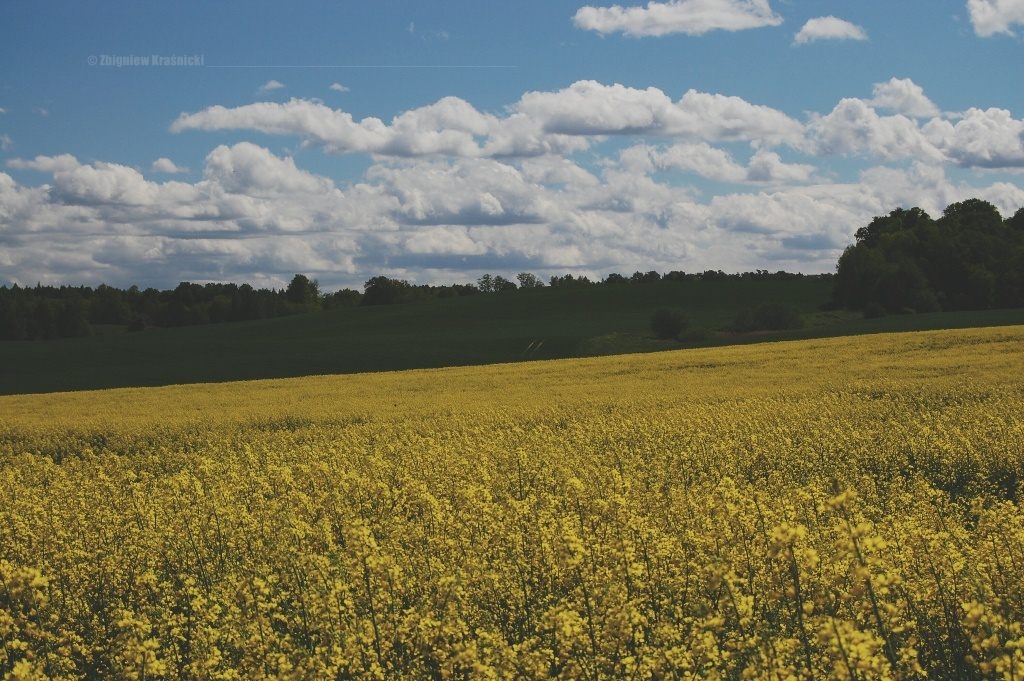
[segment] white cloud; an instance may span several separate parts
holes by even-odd
[[[5,134],[0,134],[0,151],[6,151],[10,149],[13,145],[13,140],[9,135]]]
[[[578,189],[595,186],[601,183],[597,177],[572,161],[563,157],[555,155],[546,155],[522,159],[518,165],[521,175],[532,183],[549,186],[559,185],[567,188]]]
[[[666,2],[651,1],[644,6],[623,7],[619,5],[607,7],[584,6],[574,14],[574,23],[578,28],[596,31],[603,34],[620,32],[633,37],[658,36],[680,33],[690,35],[700,35],[716,30],[734,31],[779,25],[783,20],[771,10],[768,0],[670,0]]]
[[[593,81],[580,81],[558,92],[527,92],[513,108],[537,123],[548,133],[581,136],[655,134],[710,140],[745,140],[768,144],[794,142],[800,138],[802,131],[801,123],[770,107],[751,104],[740,98],[688,90],[677,103],[658,88],[636,89],[617,84],[606,85]]]
[[[6,114],[7,112],[5,108],[1,107],[0,108],[0,114]]]
[[[175,183],[160,185],[146,181],[140,172],[127,166],[104,162],[62,168],[54,172],[53,197],[66,204],[99,205],[114,208],[129,206],[150,206],[159,199],[171,199],[177,189],[186,190],[177,197],[181,200],[189,200],[194,197],[187,184]]]
[[[48,109],[41,107],[34,107],[33,110],[36,114],[42,117],[47,117],[51,114]]]
[[[1012,26],[1017,25],[1024,25],[1024,0],[968,0],[967,4],[970,20],[977,35],[983,37],[988,37],[998,34],[1013,35]]]
[[[869,39],[863,28],[845,20],[832,16],[826,16],[809,19],[795,36],[793,43],[799,45],[821,40],[850,40],[863,41]]]
[[[803,183],[811,180],[816,170],[815,166],[807,164],[784,163],[777,153],[761,149],[756,151],[749,161],[746,172],[746,181],[754,183],[777,184]]]
[[[462,99],[447,97],[434,104],[408,111],[394,118],[390,127],[378,118],[367,118],[357,122],[349,113],[307,100],[293,99],[285,103],[261,102],[234,108],[215,106],[193,114],[183,114],[170,126],[173,132],[194,129],[210,130],[249,129],[271,134],[299,135],[322,145],[329,151],[337,153],[358,152],[403,156],[442,154],[457,156],[473,156],[481,153],[473,136],[485,134],[492,125],[493,117],[480,113]]]
[[[293,158],[279,158],[264,148],[248,142],[242,142],[230,147],[223,145],[217,147],[207,155],[204,170],[204,177],[226,191],[248,196],[275,197],[283,194],[292,195],[327,193],[335,188],[330,180],[296,168]]]
[[[329,90],[334,91],[341,93],[345,93],[350,91],[350,88],[341,84],[336,81],[329,86]]]
[[[49,173],[65,170],[73,169],[79,165],[78,160],[72,155],[66,154],[55,156],[46,156],[40,155],[28,160],[19,158],[7,160],[7,166],[12,168],[26,170],[32,170]]]
[[[639,145],[625,149],[620,155],[620,164],[628,170],[645,173],[654,171],[677,170],[691,173],[720,182],[742,184],[773,184],[800,183],[808,181],[814,173],[814,166],[803,164],[787,164],[775,153],[763,149],[755,151],[746,166],[741,165],[726,151],[704,143],[678,143],[664,149],[643,145]]]
[[[950,160],[960,166],[988,168],[1024,168],[1024,121],[1013,118],[1010,112],[1004,109],[992,108],[985,110],[971,108],[955,123],[940,119],[934,119],[924,126],[923,131],[932,144],[943,151]]]
[[[152,163],[151,170],[159,173],[174,174],[187,173],[189,169],[188,168],[179,166],[169,159],[165,157],[160,157]]]
[[[899,79],[894,77],[887,82],[875,84],[873,90],[873,98],[869,103],[874,106],[915,118],[930,118],[940,115],[939,108],[925,95],[923,89],[910,79]]]
[[[814,113],[808,126],[808,148],[815,154],[826,155],[870,156],[886,160],[921,159],[933,162],[942,162],[945,156],[925,135],[914,120],[900,114],[889,116],[881,116],[864,100],[848,98],[840,101],[830,114],[822,116]]]
[[[850,98],[841,100],[831,112],[825,115],[812,114],[807,125],[807,137],[803,150],[818,156],[839,155],[872,158],[885,161],[916,160],[934,164],[949,164],[967,168],[1008,169],[1024,168],[1024,121],[1014,118],[1009,110],[994,108],[985,110],[973,108],[964,113],[943,115],[911,80],[893,79],[886,83],[875,84],[873,100]],[[879,115],[874,106],[897,111],[895,115]],[[922,124],[910,117],[931,118]]]
[[[277,80],[271,79],[262,85],[258,88],[258,92],[263,93],[270,92],[276,90],[282,89],[286,86]]]
[[[548,211],[550,207],[540,186],[527,180],[519,170],[511,165],[487,159],[464,159],[453,162],[427,161],[393,164],[377,164],[366,176],[380,185],[398,201],[398,217],[400,221],[426,225],[502,225],[538,223],[551,216]]]
[[[749,103],[738,97],[689,91],[676,103],[658,88],[636,89],[617,84],[605,85],[592,81],[580,81],[558,92],[526,92],[504,117],[483,113],[458,97],[446,97],[430,105],[409,110],[397,116],[388,124],[374,117],[357,121],[347,112],[307,100],[293,99],[284,103],[262,102],[231,108],[216,105],[192,114],[183,114],[171,125],[171,131],[249,129],[266,133],[300,135],[335,153],[359,152],[402,157],[441,155],[461,157],[531,156],[583,150],[599,137],[608,135],[653,134],[715,140],[747,140],[761,145],[796,144],[802,135],[802,124],[773,108]]]

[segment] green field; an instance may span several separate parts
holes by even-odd
[[[129,334],[118,328],[104,329],[87,338],[46,341],[0,343],[0,394],[8,394],[221,381],[465,365],[674,349],[685,344],[654,339],[648,327],[652,313],[662,306],[683,309],[694,327],[709,330],[707,339],[689,345],[716,345],[875,332],[1002,325],[1024,323],[1024,310],[903,315],[865,321],[854,313],[822,310],[831,293],[830,281],[808,277],[790,280],[664,281],[629,285],[524,290],[508,294],[480,295],[393,306],[355,307],[261,321],[191,327],[153,329]],[[803,313],[805,328],[781,333],[732,334],[724,331],[740,309],[767,302],[784,302]]]

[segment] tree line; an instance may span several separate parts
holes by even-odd
[[[663,275],[655,271],[636,272],[628,276],[613,272],[600,281],[570,274],[550,277],[546,283],[533,273],[523,272],[511,279],[495,274],[484,274],[475,283],[439,285],[413,284],[407,280],[379,275],[366,280],[362,291],[346,288],[329,293],[322,293],[318,281],[297,273],[285,289],[255,288],[248,284],[182,282],[172,290],[142,289],[136,286],[121,289],[103,284],[94,288],[86,286],[0,286],[0,340],[35,340],[89,335],[95,326],[124,326],[130,331],[140,331],[150,326],[169,327],[264,319],[339,307],[412,303],[455,296],[504,294],[546,287],[569,288],[624,285],[659,281],[790,278],[804,275],[762,270],[733,274],[715,270],[693,273],[673,271]]]
[[[0,340],[31,340],[89,335],[96,325],[119,325],[134,331],[150,326],[182,326],[269,318],[319,309],[324,304],[317,283],[302,275],[297,275],[286,289],[255,288],[248,284],[196,284],[182,281],[174,290],[139,289],[136,285],[124,290],[102,284],[96,288],[66,286],[0,287]]]

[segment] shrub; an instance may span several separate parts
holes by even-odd
[[[662,308],[656,311],[651,320],[650,326],[656,337],[660,339],[676,339],[688,325],[688,321],[684,313],[679,310]]]
[[[886,311],[883,305],[877,302],[871,301],[864,307],[863,316],[866,319],[873,319],[883,317],[886,315]]]
[[[710,336],[709,331],[705,328],[696,327],[684,330],[678,336],[678,340],[685,343],[698,343],[706,341]]]
[[[747,332],[763,330],[772,331],[777,331],[798,328],[802,327],[802,320],[798,311],[787,305],[779,303],[765,303],[753,309],[748,308],[740,311],[734,320],[732,330],[739,332]]]
[[[798,311],[788,305],[777,303],[765,303],[754,310],[754,320],[758,329],[771,330],[782,330],[798,328],[802,327],[802,320]]]

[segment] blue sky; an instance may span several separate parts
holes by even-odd
[[[1024,62],[1024,0],[923,1],[678,0],[618,5],[557,0],[498,3],[460,0],[405,2],[13,2],[4,4],[0,32],[0,281],[173,286],[181,279],[282,285],[298,270],[318,277],[326,288],[356,285],[381,272],[422,282],[474,280],[482,271],[603,274],[641,269],[780,269],[827,272],[858,226],[898,206],[920,205],[933,212],[972,195],[988,199],[1007,215],[1024,205],[1024,94],[1018,74]],[[113,66],[106,58],[201,56],[203,65]]]

